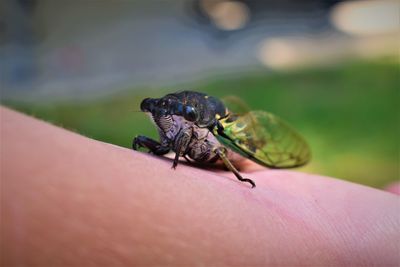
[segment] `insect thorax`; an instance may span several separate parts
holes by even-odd
[[[166,116],[152,116],[152,118],[157,127],[160,137],[160,141],[163,146],[168,146],[175,151],[175,145],[179,140],[179,133],[182,131],[186,131],[188,130],[191,134],[191,139],[184,153],[194,160],[202,162],[209,161],[217,157],[213,150],[214,148],[220,146],[219,142],[207,128],[201,128],[179,116],[173,115],[168,115]]]

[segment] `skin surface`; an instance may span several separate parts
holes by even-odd
[[[188,265],[219,266],[223,265],[280,266],[306,265],[311,266],[398,266],[400,262],[400,198],[394,194],[341,180],[291,171],[246,168],[243,176],[255,179],[257,187],[253,189],[235,179],[230,172],[203,169],[181,164],[175,170],[171,169],[172,160],[149,155],[93,140],[37,120],[5,108],[1,108],[1,266],[77,266]]]

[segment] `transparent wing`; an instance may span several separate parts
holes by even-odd
[[[222,98],[222,101],[228,110],[233,113],[237,115],[243,115],[249,112],[251,110],[250,109],[246,103],[241,99],[238,97],[233,95],[229,95]]]
[[[216,135],[217,139],[224,145],[238,153],[262,165],[274,168],[286,168],[297,167],[303,165],[309,161],[311,156],[310,150],[308,145],[300,135],[282,120],[273,114],[263,111],[251,111],[243,115],[239,115],[232,114],[219,121],[224,129],[222,134]]]

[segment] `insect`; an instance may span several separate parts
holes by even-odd
[[[265,111],[252,111],[236,112],[229,110],[221,100],[203,93],[191,91],[183,91],[170,94],[160,98],[147,98],[142,101],[140,107],[143,112],[149,113],[157,128],[160,138],[159,142],[148,137],[139,135],[133,139],[132,149],[137,150],[141,147],[147,148],[149,152],[158,155],[163,155],[171,151],[175,152],[172,168],[176,169],[180,156],[189,161],[204,162],[212,163],[221,160],[229,170],[233,172],[238,180],[250,183],[252,187],[256,187],[254,181],[247,178],[243,178],[232,162],[239,155],[249,159],[261,165],[273,168],[288,168],[297,167],[305,164],[309,161],[311,153],[307,143],[297,132],[276,116]]]

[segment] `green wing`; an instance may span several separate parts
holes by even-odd
[[[297,167],[306,164],[310,159],[311,155],[309,147],[303,138],[293,129],[278,117],[270,113],[263,111],[252,111],[242,115],[231,114],[227,117],[219,121],[224,129],[222,134],[216,134],[217,139],[225,146],[242,155],[262,165],[272,168],[286,168]]]
[[[234,95],[230,95],[226,96],[221,99],[224,104],[229,111],[237,115],[242,115],[248,113],[250,110],[249,106],[240,98]]]

